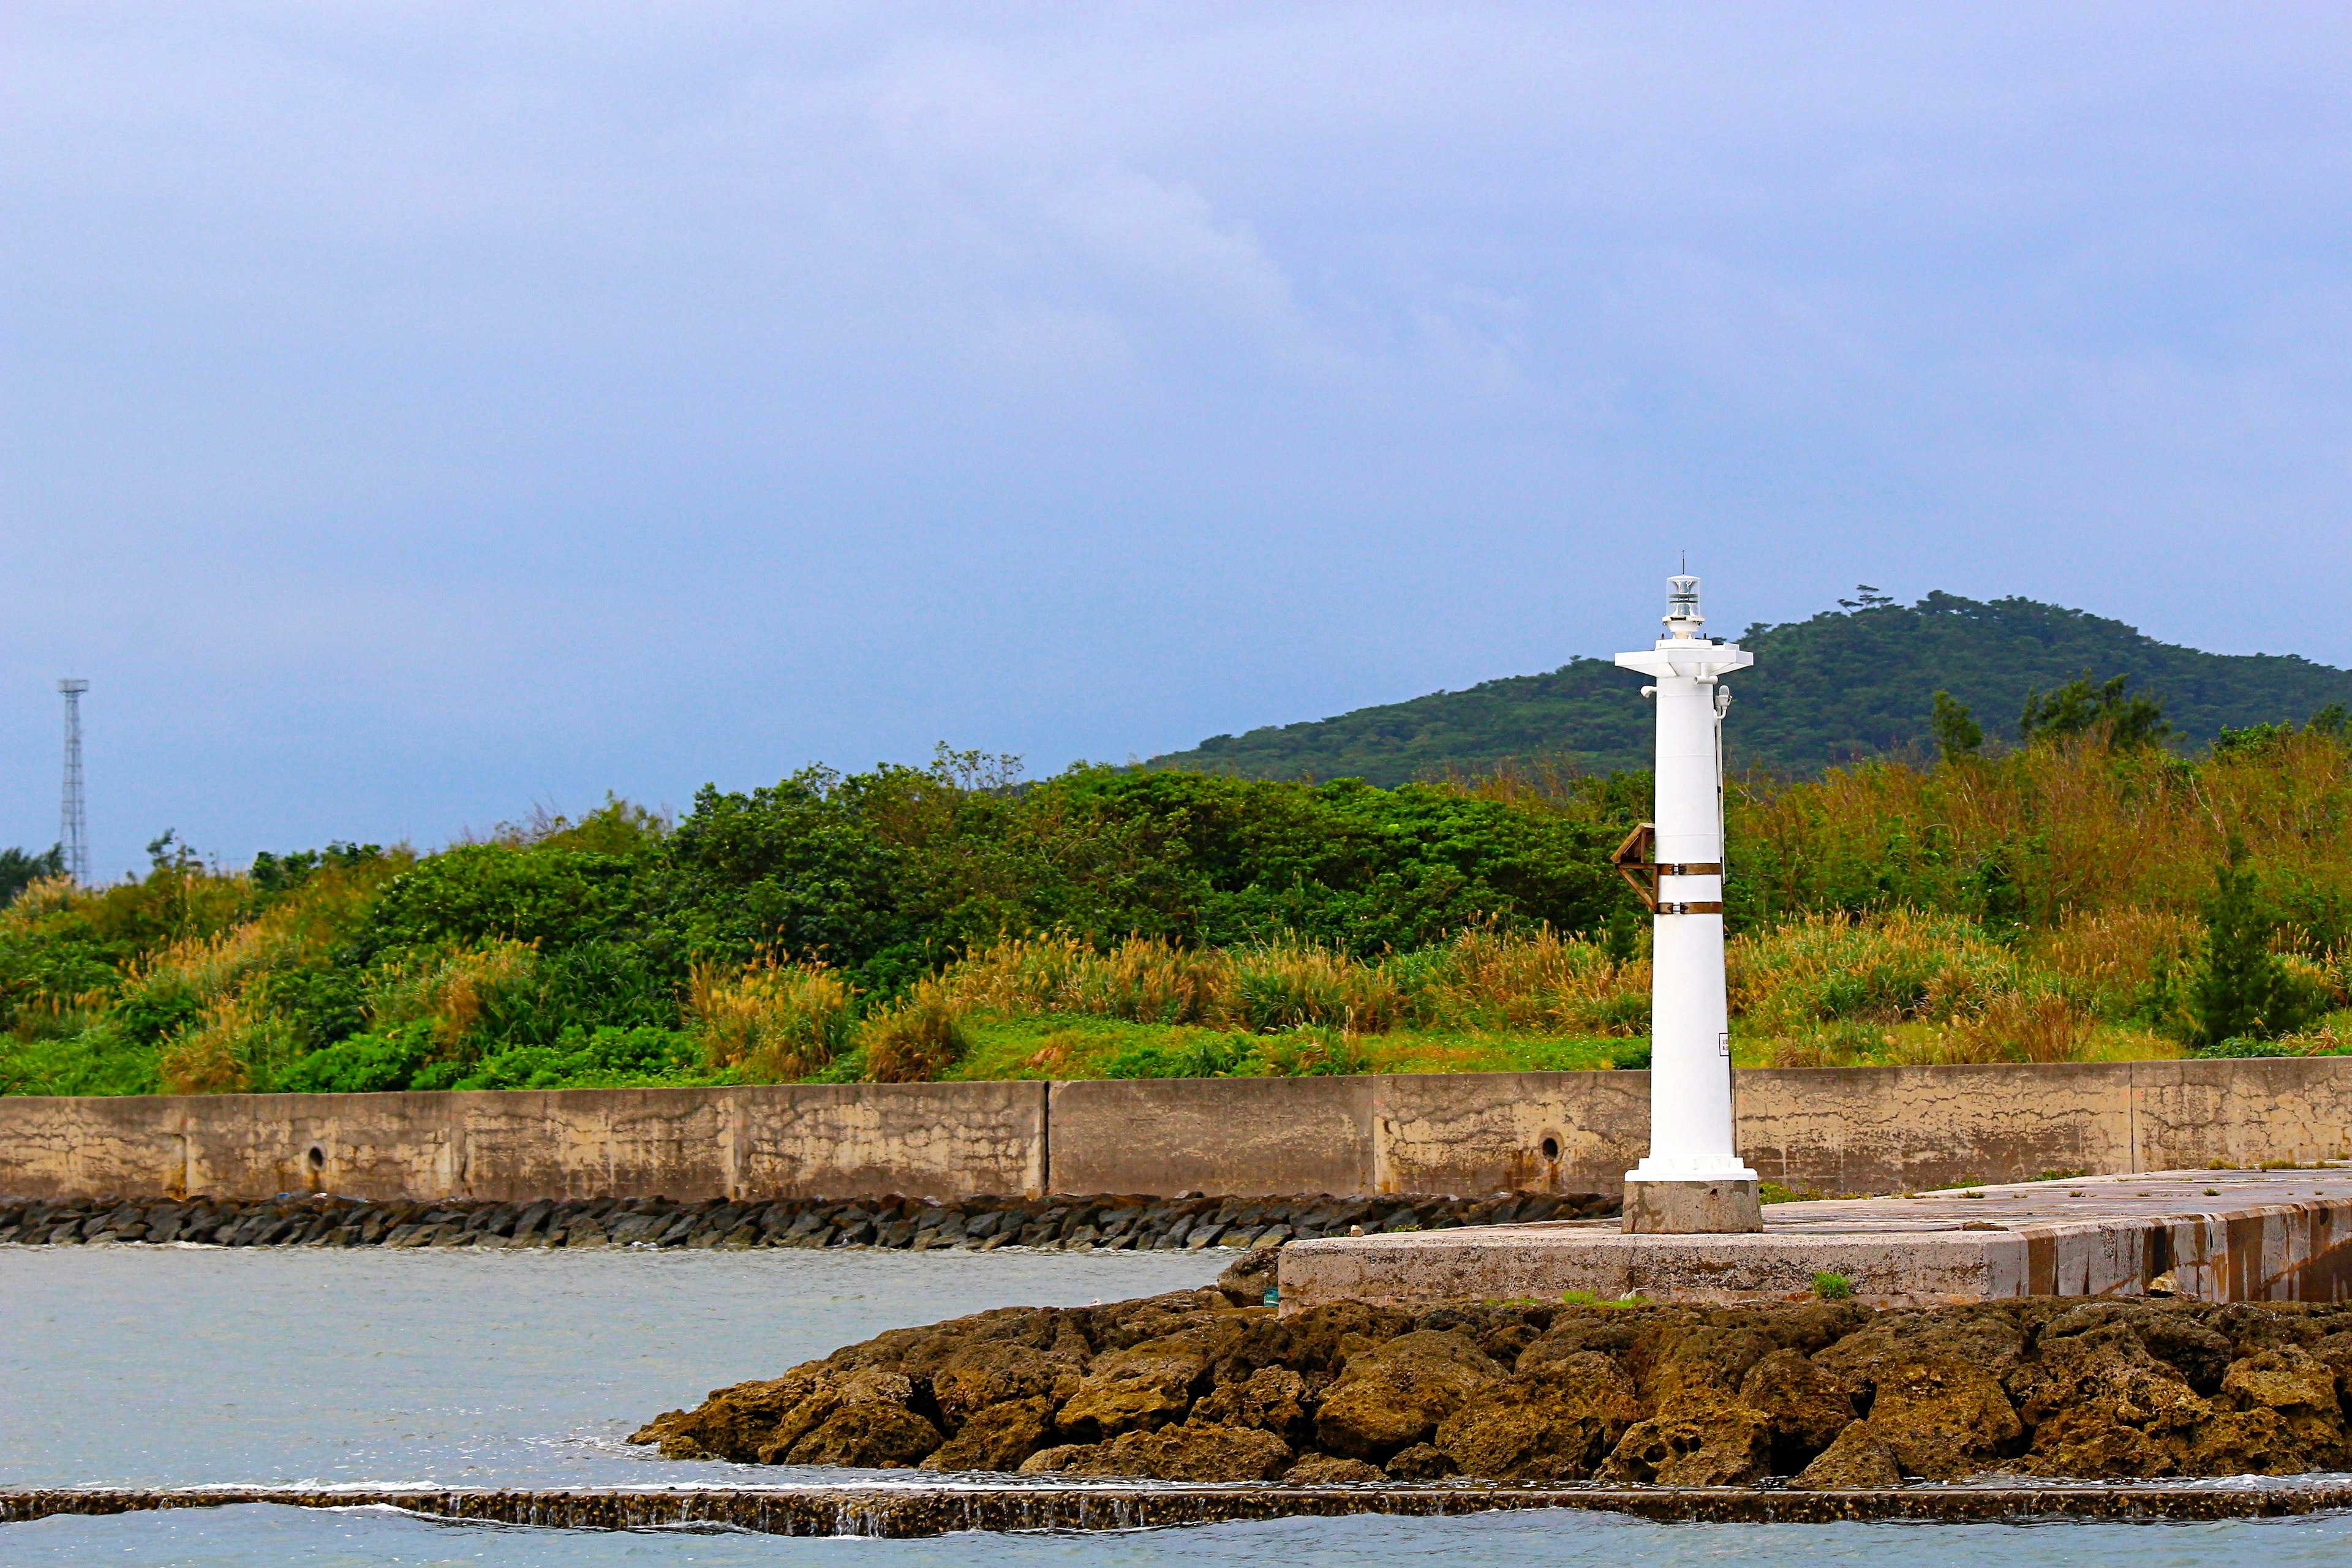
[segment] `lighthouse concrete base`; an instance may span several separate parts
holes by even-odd
[[[1954,1303],[2034,1296],[2174,1295],[2208,1301],[2352,1300],[2352,1168],[2273,1171],[2179,1171],[1992,1186],[1900,1197],[1781,1203],[1767,1206],[1761,1231],[1724,1235],[1626,1233],[1607,1219],[1292,1241],[1279,1252],[1279,1302],[1284,1316],[1344,1300],[1410,1308],[1470,1300],[1649,1300],[1669,1301],[1801,1300],[1841,1289],[1874,1305]]]
[[[1668,1235],[1703,1235],[1750,1233],[1763,1230],[1759,1180],[1629,1180],[1625,1182],[1622,1227],[1625,1233]]]

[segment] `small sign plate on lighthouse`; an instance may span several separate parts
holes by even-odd
[[[1663,633],[1653,649],[1617,655],[1615,664],[1652,677],[1656,719],[1654,821],[1629,837],[1617,862],[1654,910],[1651,1097],[1652,1123],[1650,1152],[1625,1178],[1624,1230],[1676,1234],[1760,1231],[1759,1176],[1735,1152],[1724,950],[1721,724],[1730,696],[1720,679],[1753,664],[1752,653],[1704,637],[1696,576],[1673,576]]]

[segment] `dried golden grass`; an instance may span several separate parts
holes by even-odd
[[[1384,1032],[1406,1016],[1404,993],[1384,965],[1362,963],[1336,950],[1307,942],[1284,941],[1225,950],[1185,950],[1155,937],[1131,937],[1104,952],[1076,937],[1055,936],[1003,941],[950,967],[940,978],[946,997],[958,1010],[1008,1016],[1090,1015],[1154,1024],[1192,1024],[1266,1029],[1325,1024],[1360,1033]]]
[[[537,978],[540,956],[535,945],[495,938],[487,943],[429,954],[381,973],[366,1001],[366,1009],[374,1027],[392,1027],[419,1019],[430,1019],[436,1045],[446,1049],[462,1043],[494,1000],[527,990]]]
[[[0,910],[0,935],[19,936],[27,935],[40,920],[94,901],[96,895],[79,887],[70,877],[62,875],[33,880],[19,891],[16,898]]]
[[[2292,868],[2322,900],[2352,896],[2352,750],[2323,734],[2302,733],[2256,753],[2187,764],[2155,749],[2116,753],[2095,740],[2074,741],[1929,770],[1885,760],[1831,770],[1820,779],[1782,784],[1744,780],[1730,800],[1731,861],[1774,914],[1907,885],[1913,901],[1960,900],[1973,869],[1995,858],[2007,864],[2031,922],[2058,927],[2086,912],[2131,909],[2194,913],[2236,834],[2257,861]]]
[[[1532,934],[1506,934],[1477,927],[1459,934],[1412,996],[1417,1020],[1443,1026],[1622,1036],[1642,1034],[1648,1028],[1651,968],[1646,957],[1618,963],[1601,943],[1543,930]]]
[[[1792,1036],[1835,1019],[1894,1024],[1910,1019],[1945,1020],[1979,1015],[1996,996],[2020,988],[2016,955],[1987,939],[1976,923],[1960,918],[1896,910],[1864,920],[1840,913],[1811,917],[1736,938],[1726,946],[1731,1010],[1759,1033]]]
[[[251,1086],[251,1068],[256,1063],[272,1066],[290,1057],[292,1043],[289,1027],[247,994],[220,994],[206,1005],[199,1021],[166,1044],[158,1058],[158,1072],[167,1093],[197,1094],[244,1092]]]
[[[1364,964],[1336,950],[1304,942],[1276,942],[1231,952],[1233,992],[1223,1021],[1263,1031],[1318,1025],[1335,1026],[1350,1035],[1382,1033],[1395,1026],[1407,1016],[1406,997],[1384,964]]]
[[[697,965],[690,972],[688,1008],[709,1062],[715,1068],[738,1068],[747,1081],[782,1082],[807,1077],[830,1063],[847,1040],[855,992],[839,973],[825,966],[761,960],[736,969],[713,964]]]
[[[1009,1016],[1074,1014],[1161,1024],[1200,1023],[1220,1016],[1232,990],[1233,966],[1224,954],[1181,950],[1160,938],[1130,937],[1105,952],[1072,936],[1055,935],[1003,940],[952,965],[942,977],[950,998],[961,1009]]]
[[[2096,1021],[2080,1004],[2058,993],[2033,994],[2013,992],[1993,997],[1979,1014],[1953,1024],[1916,1059],[1940,1064],[2016,1062],[2046,1064],[2084,1060],[2087,1058]]]
[[[2202,940],[2202,926],[2189,915],[2175,910],[2128,906],[2079,915],[2058,928],[2028,938],[2020,948],[2029,962],[2062,978],[2069,993],[2110,1007],[2126,1008],[2154,981],[2160,968],[2176,968],[2192,960]]]
[[[945,984],[934,978],[919,982],[902,1002],[882,1013],[868,1016],[859,1026],[856,1036],[865,1053],[866,1079],[876,1082],[936,1081],[970,1053],[971,1041],[963,1023],[964,1009],[957,1004]]]
[[[2331,1011],[2352,1004],[2352,954],[2339,949],[2315,956],[2292,952],[2281,952],[2277,958],[2292,981],[2306,994],[2325,999],[2326,1007]]]

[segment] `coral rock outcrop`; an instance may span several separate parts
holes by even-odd
[[[2352,1373],[2352,1305],[2033,1300],[1934,1310],[1873,1310],[1849,1301],[1738,1307],[1460,1302],[1416,1313],[1342,1301],[1282,1319],[1258,1301],[1264,1263],[1250,1258],[1251,1273],[1211,1289],[1081,1309],[1007,1309],[877,1336],[772,1378],[713,1391],[700,1405],[659,1415],[633,1437],[673,1458],[791,1465],[1313,1484],[1475,1479],[1719,1487],[1781,1477],[1804,1489],[1848,1489],[2001,1473],[2090,1479],[2293,1473],[2352,1468],[2344,1393]]]

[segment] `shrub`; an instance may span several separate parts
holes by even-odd
[[[2189,1003],[2200,1047],[2214,1047],[2234,1038],[2268,1038],[2297,1029],[2323,1008],[2322,999],[2311,994],[2311,987],[2288,971],[2273,950],[2278,925],[2263,903],[2242,840],[2232,837],[2221,863],[2215,868],[2213,888],[2202,909],[2207,930],[2201,963],[2190,984]]]
[[[1106,1078],[1129,1079],[1218,1077],[1234,1075],[1248,1058],[1251,1043],[1247,1037],[1203,1031],[1186,1035],[1171,1043],[1138,1043],[1122,1047],[1103,1068]]]
[[[1646,957],[1646,931],[1637,938],[1616,927],[1597,942],[1563,936],[1547,927],[1529,933],[1498,933],[1488,926],[1465,931],[1433,957],[1412,993],[1412,1012],[1423,1022],[1474,1027],[1548,1028],[1569,1032],[1636,1036],[1649,1028],[1650,966]]]
[[[952,965],[944,977],[956,1002],[968,1009],[1008,1016],[1079,1014],[1159,1024],[1204,1023],[1224,1017],[1233,988],[1233,966],[1224,953],[1188,952],[1160,937],[1131,936],[1105,952],[1078,938],[1066,934],[1002,940]]]
[[[1284,942],[1256,945],[1230,954],[1233,973],[1232,1000],[1226,1005],[1233,1020],[1258,1031],[1320,1025],[1339,1026],[1351,1033],[1379,1033],[1394,1026],[1405,1014],[1405,998],[1383,966],[1359,963],[1339,951],[1312,943]]]
[[[486,1020],[503,1023],[504,1016],[530,1008],[541,958],[536,947],[509,940],[494,940],[481,945],[421,952],[410,960],[387,966],[373,976],[366,1008],[376,1028],[422,1022],[427,1025],[438,1054],[455,1058]]]
[[[656,1026],[582,1028],[575,1025],[566,1029],[553,1046],[526,1045],[491,1055],[448,1086],[457,1089],[508,1089],[609,1087],[696,1080],[703,1065],[703,1044],[692,1036]]]
[[[356,1036],[300,1058],[280,1077],[277,1089],[297,1092],[373,1092],[409,1089],[434,1057],[438,1045],[432,1019],[421,1018],[381,1031]]]
[[[1827,1271],[1818,1271],[1813,1275],[1812,1287],[1815,1296],[1825,1300],[1849,1299],[1853,1293],[1851,1280],[1842,1274]]]
[[[857,1031],[857,1042],[865,1056],[866,1080],[877,1082],[936,1081],[969,1053],[971,1040],[962,1023],[961,1012],[941,982],[928,979],[918,983],[907,999],[885,1012],[866,1016]]]
[[[2220,1041],[2192,1047],[2190,1055],[2200,1058],[2252,1058],[2297,1057],[2307,1053],[2296,1045],[2286,1040],[2234,1037]]]
[[[2016,958],[1965,917],[1926,914],[1900,909],[1863,920],[1844,913],[1806,917],[1785,926],[1746,933],[1727,945],[1730,1009],[1759,1032],[1790,1036],[1832,1020],[1895,1023],[1914,1019],[1940,1020],[1979,1014],[1995,995],[2015,989]]]
[[[2049,994],[2032,995],[2011,991],[1992,998],[1980,1013],[1952,1026],[1932,1050],[1933,1060],[1947,1063],[1982,1063],[2003,1062],[2053,1063],[2085,1059],[2095,1021],[2079,1005],[2063,995]]]
[[[240,1092],[257,1087],[273,1087],[274,1076],[295,1058],[291,1028],[286,1020],[268,1010],[256,994],[237,994],[220,997],[205,1007],[198,1023],[173,1039],[159,1057],[159,1072],[166,1091],[183,1094]]]
[[[736,971],[714,964],[695,966],[690,974],[690,1010],[699,1032],[703,1055],[713,1068],[735,1068],[744,1081],[776,1082],[804,1079],[829,1064],[847,1042],[855,992],[844,977],[825,966],[756,962]]]

